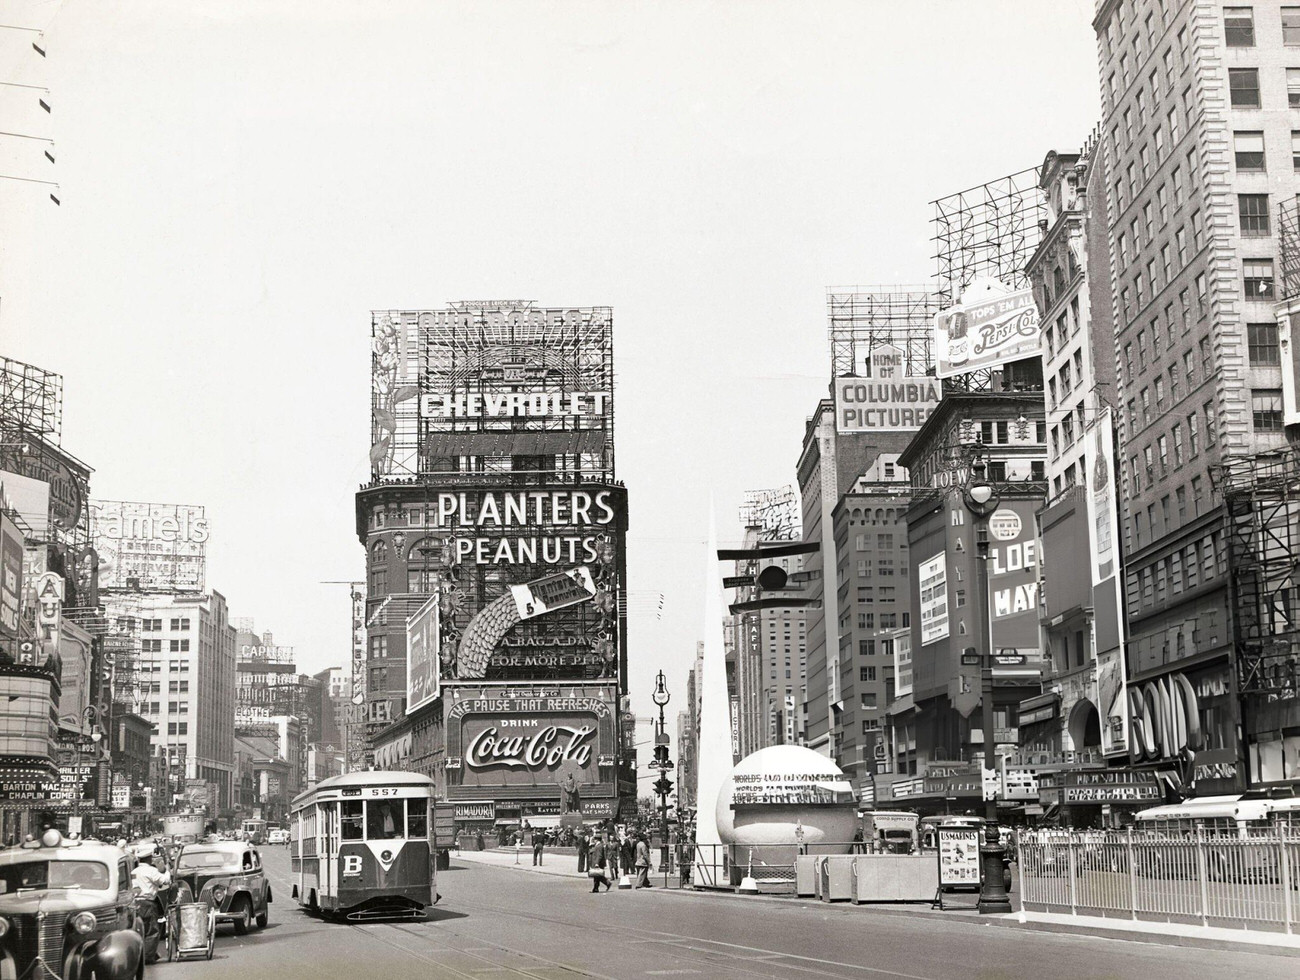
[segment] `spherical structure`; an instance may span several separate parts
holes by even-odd
[[[846,851],[857,827],[857,806],[845,775],[831,760],[805,747],[782,745],[761,749],[741,760],[723,782],[716,803],[716,821],[723,844],[791,844],[844,843]]]

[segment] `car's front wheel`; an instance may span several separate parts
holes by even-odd
[[[256,925],[258,929],[263,929],[267,926],[269,919],[269,910],[266,910],[256,916]]]
[[[236,896],[232,909],[232,913],[235,917],[233,923],[235,935],[246,935],[249,930],[252,917],[251,902],[247,895]]]

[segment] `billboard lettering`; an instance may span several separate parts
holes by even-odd
[[[205,586],[206,552],[209,529],[203,506],[143,503],[119,501],[95,501],[90,504],[91,534],[99,559],[99,586],[106,589],[137,587],[145,591],[157,589],[202,592]]]
[[[15,524],[6,516],[0,515],[0,633],[13,637],[18,635],[23,579],[23,537]]]
[[[522,585],[511,585],[511,589],[521,620],[543,615],[551,611],[591,600],[597,593],[589,568],[584,565],[567,571],[547,576]]]
[[[949,632],[947,591],[946,556],[942,553],[921,563],[918,567],[921,620],[921,642],[922,646],[947,637]]]
[[[995,367],[1012,361],[1040,355],[1041,338],[1037,306],[1031,289],[1011,291],[1004,285],[993,280],[976,280],[969,285],[960,303],[937,314],[934,321],[935,335],[936,375],[941,378],[968,373],[975,370]]]
[[[600,416],[605,413],[609,392],[472,392],[463,391],[452,393],[433,393],[420,395],[420,416],[428,418],[442,418],[588,416]]]
[[[595,730],[590,724],[579,727],[548,725],[529,736],[513,734],[509,731],[499,731],[497,726],[487,727],[472,737],[467,747],[465,763],[468,768],[482,770],[498,767],[533,770],[552,769],[571,759],[581,767],[589,765]],[[502,729],[535,728],[540,724],[537,719],[508,719],[500,722]]]

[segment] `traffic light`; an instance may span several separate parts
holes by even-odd
[[[650,767],[666,771],[674,768],[674,764],[670,758],[670,748],[668,744],[656,744],[654,751],[654,760]]]
[[[666,776],[661,776],[654,784],[654,791],[665,798],[670,793],[673,786],[673,781],[668,779]]]

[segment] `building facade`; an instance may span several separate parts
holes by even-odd
[[[1222,488],[1214,476],[1228,460],[1284,447],[1281,357],[1274,308],[1279,261],[1276,204],[1296,197],[1294,105],[1300,104],[1295,11],[1284,4],[1165,3],[1106,0],[1095,15],[1108,165],[1108,203],[1122,463],[1123,533],[1133,760],[1154,768],[1178,792],[1233,791],[1246,787],[1246,747],[1242,744]],[[1195,740],[1162,737],[1164,725],[1142,692],[1177,686],[1181,731],[1200,731]],[[1204,754],[1214,778],[1198,786],[1196,759]]]
[[[357,495],[357,535],[367,552],[366,645],[363,680],[369,743],[376,759],[433,775],[441,797],[476,822],[488,808],[502,824],[557,824],[562,816],[594,822],[616,816],[621,798],[635,798],[635,781],[619,721],[627,686],[625,573],[626,491],[614,478],[612,316],[608,308],[542,309],[525,302],[472,302],[440,310],[382,312],[374,315],[372,480]],[[437,623],[410,648],[407,620],[422,610]],[[508,759],[510,745],[537,747],[527,758]]]
[[[106,613],[111,620],[138,615],[141,646],[139,665],[140,715],[153,724],[152,748],[166,758],[169,770],[179,779],[200,781],[215,787],[214,804],[218,810],[230,810],[233,800],[236,681],[236,632],[229,622],[225,597],[215,590],[205,594],[179,593],[110,593],[103,596]],[[178,794],[183,788],[179,782],[173,782]]]

